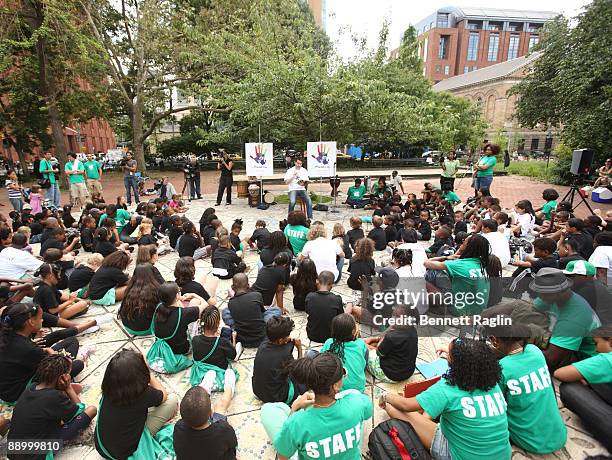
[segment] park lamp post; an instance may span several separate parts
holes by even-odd
[[[546,171],[547,171],[549,164],[551,151],[552,143],[552,132],[550,128],[549,128],[546,135],[545,147],[546,159],[547,157],[546,166]]]

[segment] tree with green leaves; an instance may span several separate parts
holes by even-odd
[[[536,50],[542,53],[525,79],[513,87],[511,92],[520,96],[517,106],[517,116],[522,125],[532,128],[539,126],[554,126],[560,128],[562,142],[573,149],[590,147],[595,149],[599,162],[612,152],[612,137],[609,130],[612,125],[612,25],[612,5],[609,0],[593,0],[578,17],[574,28],[564,17],[558,17],[547,26],[543,39]]]

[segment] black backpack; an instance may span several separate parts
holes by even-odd
[[[396,419],[391,419],[381,423],[373,429],[369,437],[368,445],[371,456],[375,460],[431,460],[431,456],[422,444],[412,426],[407,422]]]

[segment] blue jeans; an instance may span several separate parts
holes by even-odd
[[[366,206],[370,201],[371,200],[365,199],[354,199],[349,197],[346,201],[348,205],[352,206],[356,206],[358,208],[362,208]]]
[[[15,211],[20,212],[22,211],[23,204],[23,200],[20,198],[9,198],[9,200]]]
[[[61,196],[59,186],[60,185],[56,182],[57,183],[51,184],[49,189],[47,189],[46,196],[46,197],[55,208],[59,208],[61,204]]]
[[[487,175],[489,176],[477,177],[475,179],[475,190],[477,191],[483,189],[490,189],[491,184],[493,179],[493,175]]]
[[[200,172],[196,173],[192,181],[190,181],[190,196],[192,199],[201,197],[200,185],[201,181]]]
[[[293,211],[298,197],[302,198],[306,205],[307,209],[307,215],[308,219],[312,219],[312,203],[308,194],[306,190],[294,190],[288,192],[289,204],[289,209],[288,207],[289,212]]]
[[[135,201],[137,204],[140,202],[139,197],[138,185],[138,181],[136,176],[124,176],[124,185],[126,192],[126,196],[128,205],[131,205],[132,201],[131,193],[133,189]]]
[[[342,272],[345,258],[344,257],[340,257],[339,259],[338,257],[337,263],[338,275],[335,281],[335,283],[338,283],[339,282],[342,275]]]

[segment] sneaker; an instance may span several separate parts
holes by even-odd
[[[84,362],[87,362],[91,355],[95,353],[96,349],[94,345],[90,345],[92,346],[84,346],[79,349],[76,359],[78,359]]]
[[[224,379],[224,388],[227,392],[228,389],[231,392],[232,396],[234,395],[236,383],[236,379],[235,372],[231,368],[225,370]]]
[[[216,378],[216,372],[212,370],[209,370],[205,375],[202,381],[199,386],[206,390],[209,395],[211,395],[215,384]]]
[[[242,342],[237,342],[236,345],[235,350],[236,348],[236,356],[234,360],[235,361],[237,361],[241,356],[244,350],[243,345],[240,343]]]

